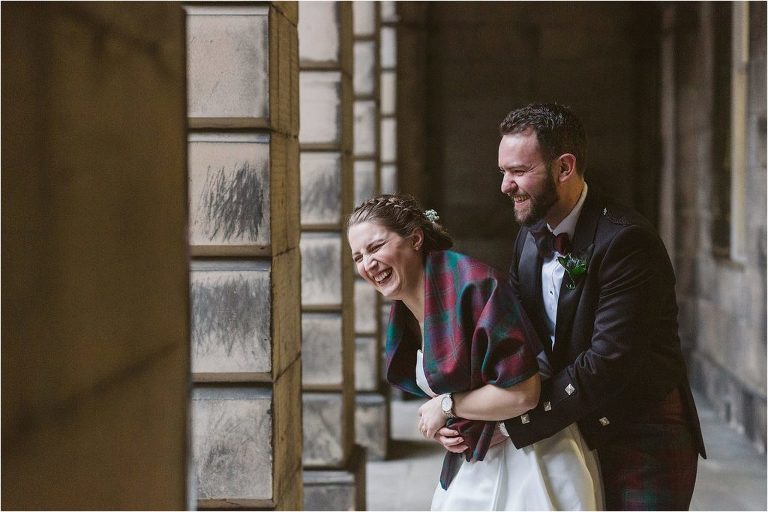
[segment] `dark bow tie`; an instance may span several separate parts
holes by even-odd
[[[550,259],[555,251],[563,255],[570,253],[570,241],[568,233],[561,233],[556,236],[550,231],[546,224],[543,224],[541,228],[537,230],[531,231],[536,243],[539,254],[543,259]]]

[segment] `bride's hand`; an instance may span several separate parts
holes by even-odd
[[[426,439],[433,439],[438,430],[444,426],[446,422],[446,417],[441,408],[442,395],[438,395],[428,401],[420,407],[418,412],[419,418],[419,430]]]
[[[464,443],[464,439],[459,434],[458,430],[453,430],[447,427],[444,427],[437,431],[436,440],[447,450],[454,453],[463,453],[468,449],[468,445]]]

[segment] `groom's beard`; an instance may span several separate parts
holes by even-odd
[[[559,199],[554,178],[551,174],[551,165],[547,164],[547,174],[549,179],[545,183],[544,188],[540,194],[536,196],[531,195],[531,208],[527,214],[521,215],[521,212],[515,211],[516,220],[523,225],[529,227],[537,223],[542,220],[550,209]]]

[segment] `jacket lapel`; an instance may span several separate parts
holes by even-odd
[[[532,234],[528,231],[525,242],[520,258],[518,272],[520,293],[525,309],[539,336],[541,344],[549,358],[552,354],[551,343],[547,334],[546,323],[544,319],[544,305],[541,290],[541,270],[542,262]]]
[[[552,362],[553,368],[560,369],[567,355],[568,342],[572,327],[574,317],[586,279],[586,274],[576,278],[575,289],[569,289],[567,285],[571,280],[566,271],[561,285],[557,311],[554,353]],[[577,223],[573,241],[571,254],[587,261],[587,275],[590,271],[589,265],[594,247],[594,241],[598,222],[603,208],[602,200],[597,192],[592,187],[589,191]]]

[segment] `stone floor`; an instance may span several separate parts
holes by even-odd
[[[690,510],[766,510],[766,457],[755,451],[749,443],[719,420],[701,397],[696,397],[709,459],[700,460],[696,487]],[[367,510],[428,510],[442,461],[442,450],[436,443],[428,443],[421,438],[416,428],[416,413],[421,401],[394,401],[392,405],[392,419],[391,430],[393,438],[390,448],[390,459],[382,462],[367,462]]]

